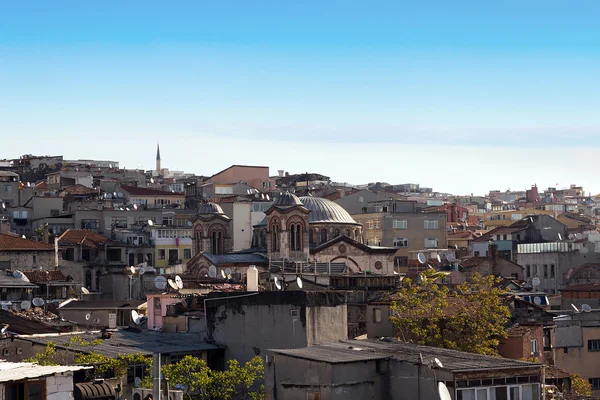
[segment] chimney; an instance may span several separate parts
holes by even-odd
[[[43,243],[48,244],[49,242],[49,233],[48,224],[44,224],[43,227],[43,235],[42,239]]]
[[[493,261],[497,260],[498,256],[497,249],[498,251],[498,247],[497,244],[490,243],[489,246],[489,256]]]
[[[8,221],[0,221],[0,233],[7,234],[10,232],[10,225]]]
[[[283,177],[284,175],[284,170],[278,170],[278,175],[279,177]]]

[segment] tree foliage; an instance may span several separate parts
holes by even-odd
[[[230,360],[226,371],[211,370],[203,360],[192,356],[186,356],[177,363],[163,366],[162,372],[172,388],[176,387],[183,388],[186,400],[230,400],[234,399],[245,400],[257,400],[264,399],[264,387],[261,383],[264,376],[264,365],[261,357],[255,357],[242,366],[235,360]],[[151,381],[146,380],[141,383],[145,387],[152,387]]]
[[[44,351],[40,352],[29,358],[24,360],[24,362],[34,363],[43,366],[51,366],[60,365],[55,361],[56,355],[56,345],[52,342],[48,342],[45,347]]]
[[[129,365],[143,364],[145,368],[145,373],[149,375],[152,365],[152,357],[147,357],[140,353],[130,354],[121,354],[116,358],[112,358],[93,351],[89,353],[78,353],[75,358],[75,364],[94,365],[98,375],[105,377],[121,377],[125,376]]]
[[[431,346],[440,347],[488,355],[496,354],[499,338],[506,337],[505,326],[510,315],[509,309],[503,302],[501,289],[494,285],[500,280],[492,276],[483,277],[476,273],[470,281],[456,286],[453,290],[436,282],[445,274],[426,269],[421,276],[420,283],[414,283],[409,279],[405,279],[403,288],[395,294],[391,307],[393,314],[390,319],[398,331],[401,340]]]
[[[571,390],[573,394],[580,396],[592,396],[592,386],[590,382],[576,374],[572,374],[571,377]]]

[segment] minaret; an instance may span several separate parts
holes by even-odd
[[[157,142],[157,146],[156,165],[156,172],[159,176],[161,172],[161,161],[159,144]]]

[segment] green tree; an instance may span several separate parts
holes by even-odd
[[[571,390],[573,394],[580,396],[592,396],[592,387],[591,383],[587,380],[582,378],[577,374],[573,374],[571,377]]]
[[[464,283],[451,290],[446,286],[437,284],[438,280],[448,274],[428,269],[421,274],[419,283],[415,284],[409,279],[405,279],[403,288],[394,295],[391,307],[393,314],[390,319],[398,331],[401,340],[431,346],[447,348],[482,354],[496,354],[499,338],[506,337],[505,326],[510,315],[508,307],[503,303],[502,290],[495,286],[499,279],[491,276],[474,275],[469,282]]]
[[[24,360],[24,362],[34,363],[43,366],[51,366],[60,365],[55,361],[56,355],[56,345],[52,342],[48,342],[45,347],[44,351],[40,352],[29,358]]]
[[[242,366],[235,360],[230,360],[226,371],[211,370],[202,359],[190,356],[186,356],[177,363],[162,367],[162,373],[169,381],[171,387],[178,385],[184,388],[185,398],[189,400],[259,400],[264,399],[264,386],[261,382],[264,376],[264,365],[261,357],[255,357]],[[144,381],[145,387],[151,387],[148,381]]]
[[[121,377],[125,376],[129,365],[142,364],[144,365],[146,375],[150,374],[152,363],[151,357],[147,357],[140,353],[130,354],[121,354],[116,358],[112,358],[93,351],[88,353],[78,353],[75,358],[75,364],[94,365],[98,375],[105,377]]]

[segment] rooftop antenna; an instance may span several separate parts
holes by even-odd
[[[575,312],[576,313],[580,313],[580,311],[575,305],[571,303],[571,306]]]
[[[592,309],[590,305],[586,304],[582,304],[581,308],[583,312],[584,312],[588,313],[592,311]]]
[[[300,276],[299,275],[296,279],[297,286],[301,289],[302,289],[303,285],[303,284],[302,280]]]
[[[181,278],[177,275],[175,278],[175,282],[178,288],[178,289],[182,289],[183,287],[183,282]]]
[[[154,284],[157,289],[163,290],[166,288],[167,282],[166,278],[163,276],[159,276],[161,275],[154,277]]]

